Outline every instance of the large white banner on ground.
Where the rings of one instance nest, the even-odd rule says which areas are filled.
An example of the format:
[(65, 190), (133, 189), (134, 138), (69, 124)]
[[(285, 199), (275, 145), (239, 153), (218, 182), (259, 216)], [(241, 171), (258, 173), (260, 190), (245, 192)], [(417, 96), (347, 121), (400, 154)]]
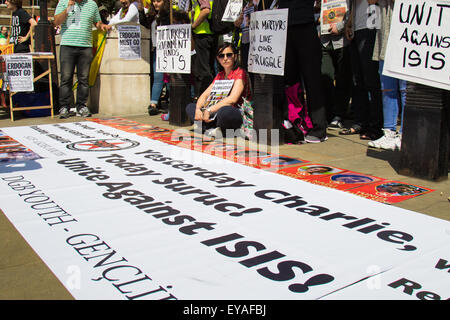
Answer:
[(450, 0), (432, 0), (428, 1), (410, 0), (397, 0), (395, 3), (391, 27), (388, 42), (383, 73), (385, 75), (443, 89), (450, 90), (450, 65), (449, 61), (450, 51)]
[[(192, 150), (171, 145), (91, 122), (3, 128), (4, 132), (40, 155), (42, 159), (17, 163), (8, 163), (0, 166), (0, 207), (17, 229), (76, 299), (311, 299), (328, 298), (338, 294), (354, 299), (375, 298), (372, 286), (354, 285), (363, 279), (389, 275), (389, 285), (402, 277), (421, 284), (443, 299), (449, 297), (450, 289), (448, 285), (450, 222), (365, 199), (357, 196), (240, 164)], [(397, 299), (402, 284), (397, 283), (397, 290), (382, 290), (383, 299)], [(431, 269), (437, 258), (441, 272), (423, 272), (421, 265)], [(405, 295), (400, 298), (421, 298), (429, 294)]]

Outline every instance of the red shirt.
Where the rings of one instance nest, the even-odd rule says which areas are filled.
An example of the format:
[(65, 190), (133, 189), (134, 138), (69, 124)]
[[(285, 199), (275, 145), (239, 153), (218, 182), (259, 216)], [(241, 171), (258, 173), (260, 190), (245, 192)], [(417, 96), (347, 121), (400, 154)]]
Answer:
[(242, 105), (243, 101), (243, 97), (247, 100), (251, 101), (251, 94), (249, 85), (248, 80), (249, 82), (249, 76), (248, 78), (247, 74), (244, 69), (243, 69), (239, 67), (234, 70), (231, 71), (227, 78), (225, 78), (225, 71), (222, 71), (217, 74), (213, 81), (218, 80), (236, 80), (240, 79), (243, 81), (244, 85), (244, 89), (237, 103), (238, 104), (232, 105), (235, 107), (239, 107)]

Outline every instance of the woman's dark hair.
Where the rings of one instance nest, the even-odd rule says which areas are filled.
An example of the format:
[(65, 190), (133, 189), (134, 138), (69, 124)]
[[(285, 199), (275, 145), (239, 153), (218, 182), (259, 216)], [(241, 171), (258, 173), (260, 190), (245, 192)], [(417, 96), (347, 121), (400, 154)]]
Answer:
[(173, 13), (173, 23), (176, 24), (188, 24), (190, 23), (190, 19), (188, 13), (184, 11), (180, 10), (174, 10)]
[[(233, 65), (232, 70), (236, 70), (240, 65), (239, 60), (237, 56), (238, 55), (238, 51), (236, 47), (231, 43), (227, 42), (223, 42), (218, 48), (216, 56), (223, 52), (226, 48), (230, 48), (235, 55), (236, 55), (235, 60)], [(223, 71), (224, 69), (220, 64), (219, 62), (217, 65), (219, 71)]]
[(150, 3), (149, 10), (147, 14), (149, 17), (151, 22), (150, 23), (155, 19), (157, 20), (157, 24), (159, 25), (162, 17), (168, 16), (170, 12), (170, 0), (163, 0), (163, 6), (159, 12), (156, 12), (156, 10), (154, 6), (152, 0)]

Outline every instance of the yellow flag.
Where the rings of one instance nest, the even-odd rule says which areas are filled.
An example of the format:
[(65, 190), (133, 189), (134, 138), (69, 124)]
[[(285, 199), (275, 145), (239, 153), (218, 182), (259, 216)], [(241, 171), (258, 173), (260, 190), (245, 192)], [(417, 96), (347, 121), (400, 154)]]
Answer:
[(93, 30), (93, 45), (94, 55), (93, 59), (91, 63), (89, 75), (89, 87), (93, 87), (95, 83), (100, 66), (103, 55), (104, 50), (106, 41), (106, 32), (99, 30)]

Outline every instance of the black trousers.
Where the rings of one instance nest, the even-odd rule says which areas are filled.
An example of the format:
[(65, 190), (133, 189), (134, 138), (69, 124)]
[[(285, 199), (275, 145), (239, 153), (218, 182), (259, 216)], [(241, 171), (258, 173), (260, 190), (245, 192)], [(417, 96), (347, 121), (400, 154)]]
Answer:
[(327, 113), (327, 119), (329, 123), (336, 115), (343, 119), (347, 116), (348, 110), (351, 95), (352, 79), (351, 67), (348, 46), (342, 48), (334, 49), (330, 42), (326, 47), (322, 46), (322, 87), (324, 94), (324, 102)]
[(361, 125), (363, 133), (369, 134), (375, 137), (382, 135), (383, 119), (383, 109), (381, 87), (379, 72), (379, 62), (372, 60), (373, 53), (376, 35), (376, 29), (364, 29), (355, 31), (354, 36), (350, 45), (351, 61), (353, 71), (354, 83), (354, 88), (352, 96), (352, 103), (357, 124)]
[(192, 73), (194, 80), (194, 93), (197, 98), (208, 88), (214, 78), (215, 73), (214, 68), (215, 59), (217, 47), (217, 41), (216, 36), (207, 34), (193, 34), (193, 37), (196, 54), (193, 56), (192, 63)]
[(314, 22), (309, 24), (293, 25), (288, 27), (286, 50), (285, 75), (286, 85), (290, 86), (298, 82), (302, 81), (306, 92), (307, 109), (314, 126), (307, 134), (320, 138), (324, 138), (326, 134), (327, 123), (326, 112), (322, 97), (321, 80), (321, 62), (322, 56), (321, 45)]

